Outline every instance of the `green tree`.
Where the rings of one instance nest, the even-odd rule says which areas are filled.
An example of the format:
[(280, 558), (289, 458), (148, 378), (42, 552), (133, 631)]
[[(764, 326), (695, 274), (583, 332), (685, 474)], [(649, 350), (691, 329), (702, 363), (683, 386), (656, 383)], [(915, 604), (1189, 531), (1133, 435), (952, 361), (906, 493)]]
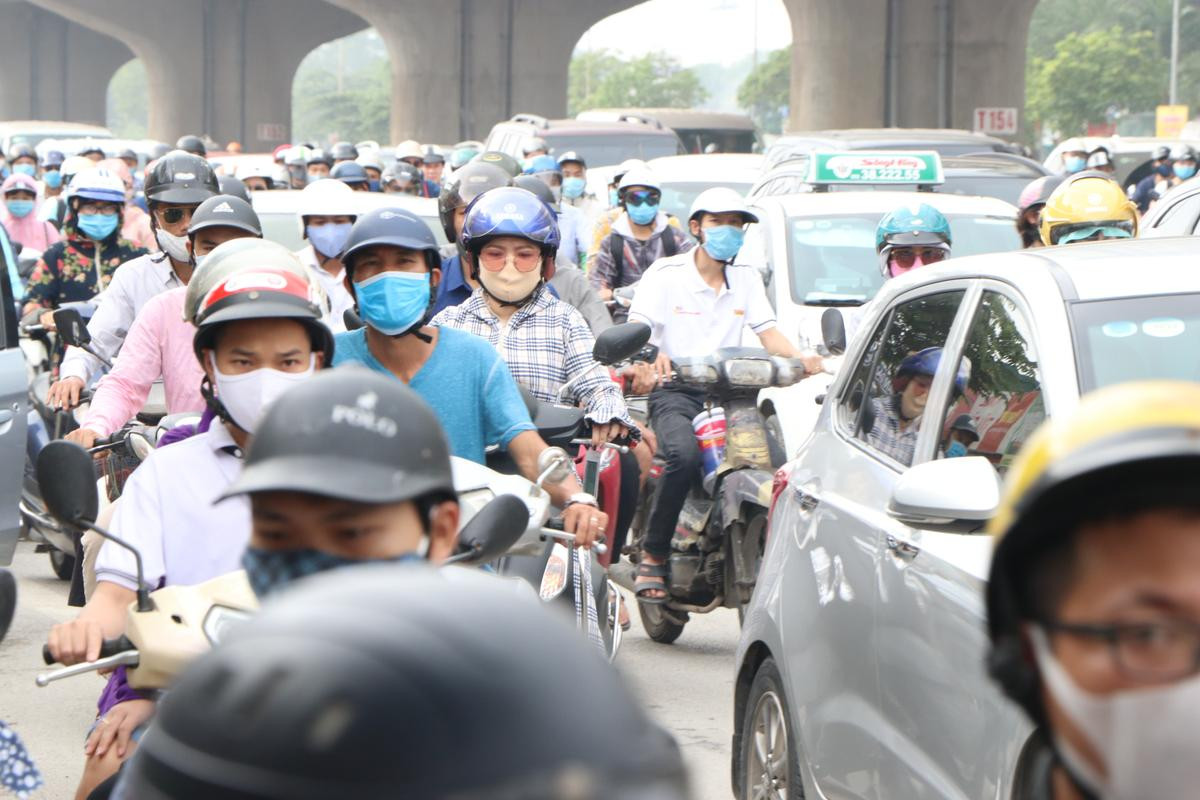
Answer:
[(676, 59), (662, 52), (650, 53), (629, 61), (623, 61), (607, 51), (585, 51), (573, 58), (569, 73), (568, 110), (571, 115), (590, 108), (617, 107), (660, 107), (685, 108), (697, 106), (706, 99), (707, 93), (693, 71), (682, 67)]
[(1119, 27), (1080, 33), (1071, 33), (1056, 44), (1053, 58), (1036, 58), (1029, 69), (1027, 106), (1030, 117), (1068, 136), (1084, 133), (1088, 123), (1104, 122), (1114, 111), (1136, 112), (1151, 110), (1166, 97), (1167, 66), (1150, 31), (1131, 33)]
[(389, 62), (385, 59), (376, 59), (353, 71), (343, 74), (340, 92), (336, 73), (321, 66), (306, 70), (302, 66), (294, 83), (293, 98), (293, 140), (298, 141), (313, 141), (324, 144), (337, 140), (359, 141), (367, 138), (382, 142), (388, 141), (391, 98), (391, 75)]
[(106, 99), (106, 124), (117, 137), (138, 139), (147, 137), (148, 123), (148, 88), (146, 71), (140, 59), (132, 59), (117, 70), (109, 84)]
[(781, 133), (787, 114), (790, 96), (791, 58), (792, 51), (790, 46), (771, 52), (744, 80), (739, 87), (737, 97), (739, 106), (749, 112), (759, 128), (768, 133)]

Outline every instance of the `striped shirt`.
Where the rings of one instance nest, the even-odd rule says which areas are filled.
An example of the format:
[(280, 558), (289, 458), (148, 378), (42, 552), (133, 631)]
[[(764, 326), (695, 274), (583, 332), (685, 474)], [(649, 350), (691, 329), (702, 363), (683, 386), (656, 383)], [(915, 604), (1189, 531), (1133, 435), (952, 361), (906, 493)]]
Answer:
[(504, 324), (488, 308), (481, 289), (477, 289), (468, 300), (460, 305), (444, 309), (433, 318), (431, 325), (459, 329), (487, 339), (507, 363), (514, 378), (541, 401), (556, 403), (561, 386), (584, 374), (570, 389), (571, 399), (584, 408), (587, 419), (598, 425), (616, 421), (636, 432), (636, 427), (630, 417), (619, 386), (593, 357), (594, 338), (586, 322), (575, 308), (553, 296), (543, 287)]

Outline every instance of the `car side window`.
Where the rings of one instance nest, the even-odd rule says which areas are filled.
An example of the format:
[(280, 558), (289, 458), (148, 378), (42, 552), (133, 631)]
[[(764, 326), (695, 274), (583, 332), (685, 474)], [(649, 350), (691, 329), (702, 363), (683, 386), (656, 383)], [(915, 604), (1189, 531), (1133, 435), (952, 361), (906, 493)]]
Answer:
[(1154, 227), (1156, 234), (1165, 235), (1189, 235), (1193, 233), (1200, 205), (1200, 194), (1196, 194), (1181, 199), (1169, 208), (1165, 212)]
[(1003, 474), (1024, 443), (1044, 420), (1046, 413), (1031, 329), (1024, 315), (1012, 300), (998, 292), (985, 291), (974, 316), (959, 365), (959, 372), (964, 384), (962, 391), (954, 392), (942, 422), (942, 433), (938, 447), (938, 457), (983, 455)]
[(928, 392), (940, 362), (942, 350), (964, 295), (963, 290), (941, 292), (905, 302), (897, 306), (874, 333), (856, 368), (843, 399), (841, 417), (845, 431), (878, 452), (906, 467), (912, 464)]

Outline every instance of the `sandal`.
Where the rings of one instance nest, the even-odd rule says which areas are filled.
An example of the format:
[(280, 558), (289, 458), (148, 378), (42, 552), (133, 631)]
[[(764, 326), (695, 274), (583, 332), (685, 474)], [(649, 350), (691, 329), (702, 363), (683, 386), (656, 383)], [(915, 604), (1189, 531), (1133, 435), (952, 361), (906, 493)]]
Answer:
[[(654, 604), (666, 604), (668, 597), (668, 588), (665, 579), (669, 574), (669, 564), (652, 564), (642, 561), (637, 565), (636, 578), (649, 578), (653, 579), (635, 584), (635, 596), (639, 603)], [(650, 596), (645, 593), (654, 591), (661, 591), (663, 596)]]

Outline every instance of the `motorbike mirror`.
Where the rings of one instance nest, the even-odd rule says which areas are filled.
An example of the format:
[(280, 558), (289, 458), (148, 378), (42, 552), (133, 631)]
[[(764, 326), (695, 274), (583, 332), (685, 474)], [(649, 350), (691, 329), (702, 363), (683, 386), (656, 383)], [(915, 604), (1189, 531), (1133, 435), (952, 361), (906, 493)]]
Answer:
[(52, 313), (59, 336), (64, 343), (68, 345), (80, 347), (90, 344), (91, 338), (86, 326), (78, 310), (65, 308), (59, 308)]
[(636, 355), (649, 340), (651, 335), (651, 328), (643, 323), (627, 322), (607, 329), (597, 336), (593, 350), (593, 358), (601, 364), (609, 366)]
[(38, 455), (36, 466), (37, 481), (46, 507), (59, 521), (76, 526), (94, 522), (98, 514), (99, 499), (96, 484), (96, 475), (92, 457), (85, 449), (75, 443), (64, 440), (54, 440), (47, 444)]
[(823, 313), (821, 319), (821, 328), (823, 340), (827, 351), (832, 355), (841, 355), (845, 353), (846, 347), (846, 332), (844, 319), (839, 309), (835, 308), (827, 308)]
[(529, 524), (529, 511), (524, 502), (515, 495), (502, 494), (492, 500), (472, 518), (460, 532), (458, 538), (458, 551), (446, 563), (479, 564), (490, 562), (503, 555), (519, 540)]
[(5, 569), (0, 569), (0, 642), (4, 639), (14, 617), (17, 599), (17, 589), (15, 579), (11, 572)]
[(138, 431), (132, 431), (127, 434), (126, 441), (127, 446), (139, 461), (145, 461), (154, 449), (154, 444), (151, 443), (147, 436)]
[(537, 482), (539, 488), (547, 483), (556, 484), (565, 480), (571, 474), (573, 467), (573, 462), (564, 450), (558, 447), (548, 447), (539, 454), (537, 466), (539, 474)]
[(363, 327), (364, 323), (360, 317), (353, 308), (348, 308), (343, 311), (343, 322), (347, 331), (351, 331), (359, 329)]

